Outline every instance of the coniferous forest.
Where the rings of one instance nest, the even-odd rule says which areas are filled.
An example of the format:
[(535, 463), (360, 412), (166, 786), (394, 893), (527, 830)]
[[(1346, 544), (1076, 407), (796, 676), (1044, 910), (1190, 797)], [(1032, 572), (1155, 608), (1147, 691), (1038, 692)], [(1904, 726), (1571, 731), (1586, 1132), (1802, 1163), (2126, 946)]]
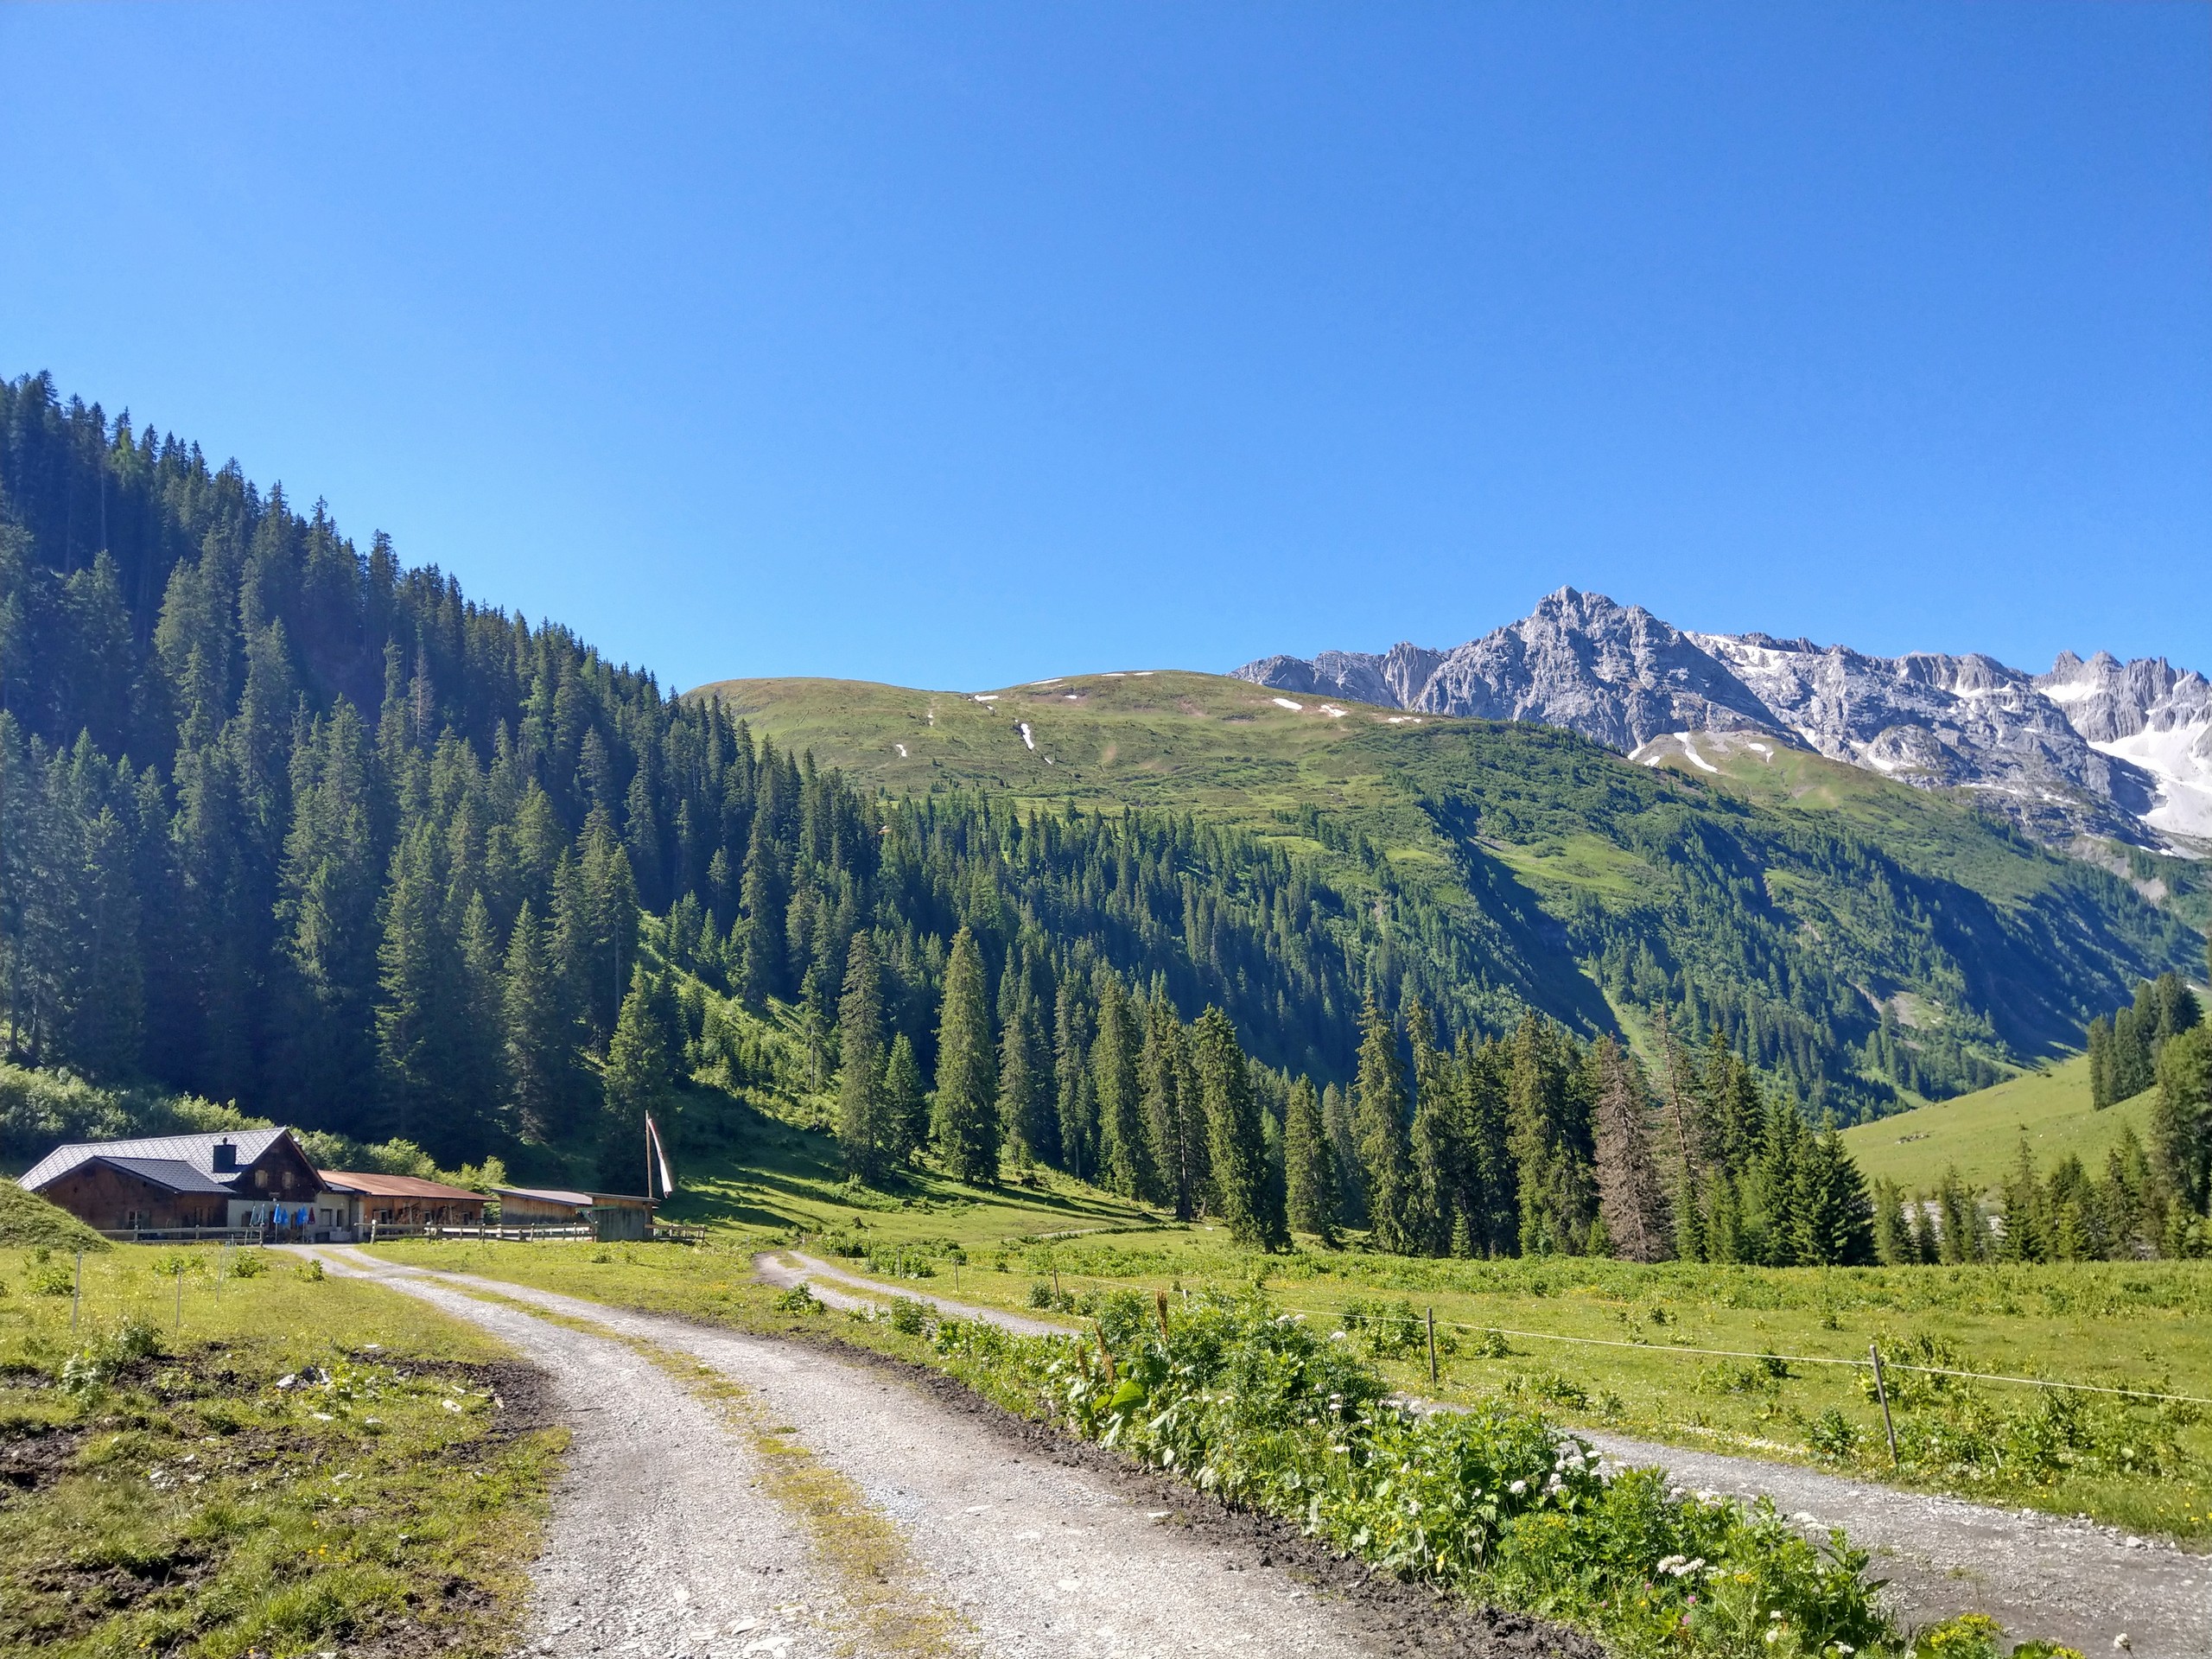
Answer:
[[(633, 1187), (644, 1112), (675, 1109), (691, 1075), (741, 1085), (765, 1064), (758, 1036), (770, 1014), (795, 1032), (855, 1179), (878, 1181), (924, 1152), (963, 1179), (1041, 1162), (1272, 1247), (1289, 1232), (1363, 1225), (1380, 1249), (1441, 1255), (1586, 1251), (1784, 1264), (1872, 1260), (1876, 1208), (1841, 1147), (1773, 1077), (1829, 1064), (1772, 1021), (1763, 1038), (1726, 990), (1684, 998), (1690, 977), (1594, 914), (1576, 920), (1599, 979), (1628, 1003), (1651, 977), (1665, 1075), (1648, 1076), (1598, 1012), (1573, 1030), (1535, 1012), (1512, 982), (1433, 949), (1418, 894), (1349, 895), (1278, 843), (1180, 813), (1042, 808), (974, 791), (893, 798), (757, 737), (713, 699), (666, 696), (649, 672), (609, 663), (569, 631), (476, 605), (436, 569), (405, 569), (381, 536), (363, 551), (329, 520), (177, 442), (70, 402), (37, 376), (0, 386), (0, 996), (8, 1060), (109, 1085), (185, 1093), (362, 1142), (410, 1141), (444, 1166), (501, 1154)], [(1910, 1065), (1892, 1025), (1868, 1022), (1868, 1064)], [(1670, 1006), (1695, 1014), (1681, 1046), (1666, 1030)]]

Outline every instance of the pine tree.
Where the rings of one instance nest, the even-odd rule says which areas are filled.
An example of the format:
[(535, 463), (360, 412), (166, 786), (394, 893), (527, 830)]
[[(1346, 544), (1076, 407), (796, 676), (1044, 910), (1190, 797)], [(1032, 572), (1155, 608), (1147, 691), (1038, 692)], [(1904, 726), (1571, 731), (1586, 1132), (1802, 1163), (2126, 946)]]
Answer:
[(1177, 1219), (1190, 1220), (1205, 1207), (1210, 1189), (1209, 1128), (1202, 1100), (1189, 1084), (1195, 1073), (1184, 1029), (1164, 995), (1151, 999), (1144, 1014), (1145, 1036), (1140, 1057), (1139, 1073), (1147, 1141)]
[(1281, 1194), (1271, 1180), (1261, 1110), (1252, 1091), (1249, 1064), (1230, 1019), (1217, 1007), (1209, 1007), (1193, 1029), (1193, 1057), (1209, 1122), (1213, 1187), (1223, 1220), (1238, 1242), (1274, 1250), (1289, 1243)]
[(998, 1091), (1001, 1141), (1017, 1166), (1025, 1169), (1035, 1162), (1050, 1139), (1044, 1132), (1046, 1097), (1041, 1050), (1036, 1027), (1036, 1001), (1025, 964), (1009, 966), (1002, 978), (999, 1084)]
[(932, 1121), (933, 1137), (938, 1153), (953, 1179), (986, 1185), (996, 1184), (1000, 1154), (995, 1065), (988, 998), (981, 951), (973, 931), (964, 925), (957, 935), (946, 968), (939, 1026), (938, 1071)]
[(910, 1039), (903, 1032), (894, 1036), (886, 1064), (883, 1090), (883, 1128), (880, 1140), (887, 1158), (893, 1161), (909, 1161), (927, 1140), (929, 1104), (924, 1088), (922, 1073)]
[(1672, 1254), (1672, 1225), (1664, 1186), (1650, 1150), (1647, 1123), (1649, 1107), (1635, 1062), (1610, 1035), (1599, 1040), (1594, 1058), (1598, 1083), (1594, 1104), (1597, 1179), (1600, 1213), (1614, 1254), (1631, 1262), (1650, 1262), (1666, 1259)]
[(1097, 977), (1097, 1033), (1092, 1046), (1091, 1064), (1098, 1115), (1100, 1179), (1109, 1189), (1141, 1200), (1154, 1201), (1160, 1196), (1144, 1122), (1138, 1071), (1141, 1039), (1135, 1011), (1118, 976), (1103, 969)]
[(525, 1141), (556, 1144), (574, 1129), (573, 1020), (567, 1016), (546, 953), (543, 929), (527, 899), (524, 902), (512, 929), (504, 969), (503, 1023), (509, 1108), (516, 1129)]
[(840, 1065), (836, 1129), (847, 1173), (855, 1179), (873, 1183), (881, 1179), (885, 1157), (886, 1103), (883, 1083), (884, 1053), (881, 983), (871, 936), (865, 931), (853, 934), (839, 1008)]
[(436, 1119), (452, 1063), (447, 1015), (455, 992), (449, 937), (443, 931), (435, 839), (424, 824), (402, 842), (393, 855), (379, 957), (379, 1001), (377, 1020), (385, 1110), (382, 1125), (391, 1136), (419, 1141)]
[(455, 1002), (452, 1010), (454, 1070), (447, 1083), (448, 1109), (441, 1134), (433, 1136), (428, 1148), (454, 1165), (512, 1138), (513, 1124), (508, 1117), (500, 949), (487, 906), (480, 893), (472, 894), (463, 908), (460, 927)]
[(1453, 1067), (1435, 1046), (1432, 1025), (1425, 1007), (1416, 1000), (1408, 1008), (1408, 1023), (1414, 1064), (1414, 1102), (1409, 1139), (1411, 1183), (1408, 1231), (1415, 1249), (1427, 1255), (1448, 1254), (1455, 1234), (1468, 1236), (1459, 1204), (1465, 1184), (1461, 1169), (1467, 1151)]
[(2194, 1021), (2164, 1044), (2156, 1069), (2158, 1091), (2151, 1122), (2151, 1166), (2186, 1211), (2202, 1217), (2212, 1202), (2212, 1027)]
[(1289, 1227), (1318, 1236), (1325, 1246), (1335, 1244), (1338, 1203), (1333, 1157), (1320, 1099), (1310, 1077), (1301, 1077), (1293, 1085), (1284, 1130), (1284, 1158)]
[(640, 1180), (645, 1156), (645, 1114), (663, 1111), (676, 1077), (664, 989), (641, 959), (633, 965), (630, 988), (622, 1003), (608, 1047), (604, 1075), (604, 1100), (598, 1159), (601, 1179), (611, 1191), (630, 1191)]
[(1088, 1014), (1074, 975), (1061, 977), (1055, 1001), (1054, 1069), (1057, 1089), (1055, 1102), (1062, 1167), (1077, 1179), (1096, 1179), (1097, 1173), (1095, 1091), (1089, 1061), (1092, 1033)]
[(1796, 1195), (1800, 1259), (1808, 1265), (1865, 1266), (1876, 1261), (1876, 1211), (1861, 1174), (1832, 1123), (1817, 1136), (1808, 1137), (1796, 1173)]
[(1370, 995), (1364, 1006), (1356, 1091), (1361, 1160), (1364, 1172), (1370, 1229), (1376, 1249), (1394, 1254), (1410, 1253), (1416, 1243), (1410, 1228), (1413, 1196), (1411, 1163), (1407, 1121), (1407, 1093), (1395, 1033)]
[(1520, 1211), (1518, 1240), (1521, 1254), (1578, 1253), (1586, 1248), (1597, 1211), (1586, 1082), (1567, 1034), (1532, 1014), (1523, 1018), (1514, 1036), (1506, 1090), (1510, 1147), (1516, 1166)]

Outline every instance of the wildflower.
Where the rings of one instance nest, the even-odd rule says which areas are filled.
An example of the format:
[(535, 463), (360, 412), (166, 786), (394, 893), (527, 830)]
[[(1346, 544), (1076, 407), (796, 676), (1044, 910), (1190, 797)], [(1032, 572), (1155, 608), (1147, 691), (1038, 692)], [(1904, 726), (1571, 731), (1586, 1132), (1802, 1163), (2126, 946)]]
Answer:
[(1528, 1490), (1526, 1479), (1516, 1479), (1510, 1484), (1509, 1489), (1510, 1492), (1516, 1496), (1524, 1495)]

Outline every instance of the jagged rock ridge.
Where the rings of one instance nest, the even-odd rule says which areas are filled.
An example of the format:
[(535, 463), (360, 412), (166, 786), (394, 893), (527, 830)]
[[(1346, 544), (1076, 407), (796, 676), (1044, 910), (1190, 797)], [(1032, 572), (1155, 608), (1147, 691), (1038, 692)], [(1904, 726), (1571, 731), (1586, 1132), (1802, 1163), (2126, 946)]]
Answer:
[(2047, 841), (2100, 833), (2187, 851), (2212, 838), (2212, 684), (2158, 658), (2122, 663), (2103, 652), (2086, 661), (2068, 652), (2046, 675), (2032, 676), (1980, 653), (1878, 657), (1805, 639), (1683, 632), (1638, 607), (1564, 588), (1541, 600), (1529, 616), (1448, 651), (1400, 644), (1383, 654), (1327, 651), (1311, 659), (1272, 656), (1233, 671), (1241, 678), (1286, 690), (1344, 697), (1420, 712), (1559, 725), (1628, 753), (1672, 733), (1754, 730), (1918, 786), (1974, 788)]

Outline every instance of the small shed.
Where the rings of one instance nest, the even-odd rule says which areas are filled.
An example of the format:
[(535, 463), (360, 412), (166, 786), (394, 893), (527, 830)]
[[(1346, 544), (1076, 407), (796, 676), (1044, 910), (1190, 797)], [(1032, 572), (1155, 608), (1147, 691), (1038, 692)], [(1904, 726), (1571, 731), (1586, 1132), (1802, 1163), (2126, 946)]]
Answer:
[(499, 1202), (502, 1225), (536, 1226), (588, 1225), (598, 1239), (607, 1242), (639, 1241), (651, 1236), (655, 1201), (645, 1197), (556, 1189), (500, 1187), (494, 1193)]

